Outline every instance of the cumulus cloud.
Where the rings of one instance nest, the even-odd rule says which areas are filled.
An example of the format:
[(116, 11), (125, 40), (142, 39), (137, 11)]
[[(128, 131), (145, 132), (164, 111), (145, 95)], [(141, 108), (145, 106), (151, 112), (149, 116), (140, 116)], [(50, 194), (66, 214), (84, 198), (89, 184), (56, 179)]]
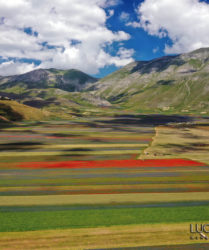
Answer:
[(0, 72), (4, 72), (4, 75), (10, 75), (12, 71), (12, 73), (13, 75), (20, 74), (23, 72), (26, 72), (34, 70), (36, 68), (34, 64), (32, 62), (32, 64), (16, 62), (12, 61), (7, 61), (9, 62), (4, 62), (1, 64), (0, 65)]
[(160, 37), (160, 38), (168, 36), (172, 40), (172, 45), (166, 45), (165, 50), (166, 53), (179, 53), (191, 51), (197, 49), (201, 47), (209, 47), (209, 4), (201, 1), (195, 0), (182, 0), (178, 1), (168, 0), (146, 0), (138, 7), (137, 12), (139, 16), (139, 22), (132, 25), (140, 27), (147, 31), (150, 35), (154, 35)]
[(120, 0), (48, 0), (43, 1), (31, 0), (0, 0), (0, 56), (8, 60), (0, 65), (0, 75), (7, 75), (17, 73), (24, 73), (36, 67), (34, 64), (26, 63), (20, 63), (22, 58), (27, 59), (40, 60), (41, 64), (37, 67), (48, 68), (52, 67), (63, 69), (76, 68), (92, 74), (97, 73), (100, 68), (112, 64), (124, 66), (124, 63), (132, 61), (131, 56), (124, 59), (123, 55), (112, 56), (107, 49), (109, 45), (130, 39), (130, 35), (122, 31), (114, 32), (109, 29), (106, 25), (107, 19), (115, 13), (110, 10), (106, 12), (104, 8), (120, 4)]

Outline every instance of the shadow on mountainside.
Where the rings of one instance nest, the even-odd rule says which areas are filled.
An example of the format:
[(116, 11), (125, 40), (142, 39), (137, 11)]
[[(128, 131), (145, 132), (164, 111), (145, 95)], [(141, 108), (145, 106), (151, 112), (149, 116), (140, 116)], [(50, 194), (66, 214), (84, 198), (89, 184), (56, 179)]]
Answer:
[(19, 121), (23, 120), (24, 116), (19, 113), (13, 110), (10, 106), (3, 103), (0, 103), (0, 115), (1, 115), (6, 118), (10, 121)]
[(167, 56), (156, 59), (149, 61), (141, 61), (137, 62), (137, 65), (132, 69), (131, 73), (140, 72), (138, 73), (144, 74), (148, 74), (154, 71), (157, 72), (161, 72), (165, 70), (170, 66), (172, 65), (176, 66), (180, 66), (186, 63), (184, 62), (186, 61), (182, 60), (178, 55), (176, 56)]

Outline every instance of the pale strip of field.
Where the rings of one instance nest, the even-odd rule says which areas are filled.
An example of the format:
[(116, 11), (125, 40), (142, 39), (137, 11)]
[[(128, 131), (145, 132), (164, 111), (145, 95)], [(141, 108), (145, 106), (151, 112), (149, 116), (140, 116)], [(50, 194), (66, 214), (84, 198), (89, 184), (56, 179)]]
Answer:
[(156, 189), (174, 189), (172, 188), (179, 189), (183, 189), (185, 188), (193, 190), (201, 189), (208, 190), (208, 183), (198, 183), (196, 184), (145, 184), (125, 185), (92, 185), (84, 186), (80, 185), (70, 186), (32, 186), (12, 187), (0, 187), (0, 192), (7, 192), (28, 191), (50, 191), (48, 190), (55, 191), (72, 191), (85, 190), (90, 191), (109, 190), (113, 191), (116, 190), (125, 190), (129, 191), (140, 190), (148, 189), (152, 192)]
[(0, 249), (8, 250), (9, 249), (15, 250), (16, 249), (33, 249), (74, 250), (93, 249), (116, 248), (121, 247), (121, 250), (125, 247), (155, 246), (189, 244), (198, 243), (202, 243), (204, 240), (198, 240), (192, 241), (190, 238), (190, 230), (189, 232), (190, 223), (179, 223), (177, 224), (157, 224), (139, 225), (117, 226), (93, 228), (74, 229), (37, 231), (23, 232), (4, 232), (0, 234)]
[(191, 192), (187, 193), (151, 193), (129, 194), (107, 194), (75, 195), (53, 195), (31, 196), (0, 196), (0, 206), (11, 206), (44, 205), (63, 205), (86, 204), (104, 204), (127, 203), (151, 203), (162, 202), (195, 201), (209, 201), (209, 192)]
[(0, 157), (7, 157), (30, 156), (49, 156), (54, 155), (52, 156), (67, 155), (112, 155), (131, 154), (136, 154), (140, 152), (140, 149), (136, 150), (125, 150), (121, 151), (119, 150), (95, 151), (80, 151), (64, 152), (60, 151), (44, 152), (28, 152), (30, 151), (24, 152), (6, 152), (0, 153)]
[(182, 128), (174, 127), (160, 126), (156, 128), (156, 134), (150, 146), (140, 155), (139, 159), (153, 159), (174, 158), (185, 158), (205, 163), (209, 165), (209, 126), (207, 127)]

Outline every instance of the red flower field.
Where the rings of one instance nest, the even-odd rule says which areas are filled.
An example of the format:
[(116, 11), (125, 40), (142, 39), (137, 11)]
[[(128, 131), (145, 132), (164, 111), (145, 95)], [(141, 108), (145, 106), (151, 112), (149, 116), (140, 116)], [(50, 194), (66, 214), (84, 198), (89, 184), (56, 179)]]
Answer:
[(129, 168), (150, 167), (176, 167), (207, 166), (203, 163), (202, 163), (190, 160), (182, 159), (150, 159), (148, 160), (114, 160), (82, 161), (75, 161), (53, 162), (28, 162), (20, 164), (18, 164), (18, 167), (37, 168), (71, 168), (69, 169), (78, 168)]

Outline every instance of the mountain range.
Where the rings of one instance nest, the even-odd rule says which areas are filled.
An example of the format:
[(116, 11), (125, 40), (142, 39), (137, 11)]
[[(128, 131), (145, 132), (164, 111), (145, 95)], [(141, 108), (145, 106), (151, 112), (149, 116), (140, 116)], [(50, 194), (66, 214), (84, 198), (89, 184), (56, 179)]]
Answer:
[(209, 112), (209, 48), (203, 48), (190, 53), (173, 56), (168, 56), (148, 61), (142, 61), (134, 62), (95, 83), (95, 84), (91, 86), (91, 90), (94, 90), (95, 94), (107, 100), (113, 104), (121, 105), (124, 109), (133, 110), (141, 112), (157, 112), (164, 111), (173, 113), (188, 113)]
[(4, 97), (8, 97), (26, 105), (51, 112), (53, 116), (61, 116), (63, 119), (73, 115), (81, 115), (97, 111), (104, 110), (104, 108), (110, 108), (110, 110), (121, 110), (129, 112), (152, 113), (159, 113), (192, 114), (207, 115), (209, 112), (209, 48), (202, 48), (189, 53), (172, 56), (167, 56), (147, 61), (137, 61), (132, 63), (101, 79), (97, 79), (82, 72), (74, 69), (68, 70), (46, 69), (40, 69), (24, 74), (5, 77), (0, 77), (0, 96)]

